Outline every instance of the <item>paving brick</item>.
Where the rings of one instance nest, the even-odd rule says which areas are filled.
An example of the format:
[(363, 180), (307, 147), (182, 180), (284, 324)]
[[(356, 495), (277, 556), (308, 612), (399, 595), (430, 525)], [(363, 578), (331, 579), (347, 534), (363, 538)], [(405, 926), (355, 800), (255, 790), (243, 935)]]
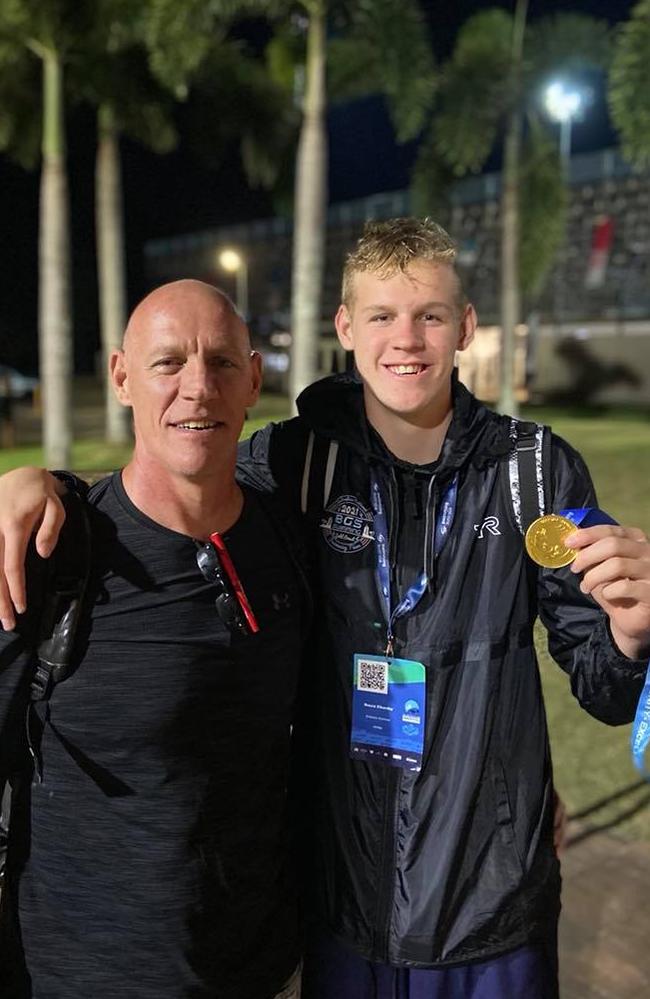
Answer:
[(626, 842), (608, 834), (599, 833), (580, 840), (568, 848), (562, 862), (563, 888), (563, 909), (560, 924), (560, 978), (562, 999), (625, 999), (650, 995), (650, 844)]

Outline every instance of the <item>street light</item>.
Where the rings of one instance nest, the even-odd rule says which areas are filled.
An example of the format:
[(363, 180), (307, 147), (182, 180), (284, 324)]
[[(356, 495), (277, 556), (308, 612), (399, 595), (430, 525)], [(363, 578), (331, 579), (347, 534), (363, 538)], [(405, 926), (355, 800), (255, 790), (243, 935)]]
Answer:
[(548, 115), (560, 124), (560, 157), (564, 175), (568, 178), (571, 150), (571, 132), (572, 122), (580, 117), (585, 102), (583, 93), (576, 89), (570, 89), (563, 83), (559, 81), (554, 81), (547, 88), (545, 94), (545, 105)]
[(218, 261), (221, 267), (228, 272), (235, 274), (236, 282), (236, 301), (237, 307), (243, 318), (247, 320), (248, 314), (248, 267), (246, 257), (241, 253), (233, 248), (225, 248), (218, 254)]
[[(560, 124), (560, 163), (564, 185), (568, 184), (570, 179), (571, 135), (572, 123), (582, 116), (587, 96), (585, 92), (569, 86), (561, 81), (553, 81), (547, 86), (544, 97), (545, 108), (550, 118)], [(566, 284), (567, 279), (566, 268), (556, 264), (554, 287), (556, 321), (561, 331), (565, 312)]]

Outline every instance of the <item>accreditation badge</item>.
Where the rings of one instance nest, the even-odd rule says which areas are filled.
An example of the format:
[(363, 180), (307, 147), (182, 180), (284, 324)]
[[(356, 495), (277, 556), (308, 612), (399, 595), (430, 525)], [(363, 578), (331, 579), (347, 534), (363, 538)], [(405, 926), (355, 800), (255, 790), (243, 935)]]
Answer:
[(356, 654), (354, 658), (351, 738), (350, 753), (352, 759), (377, 762), (417, 772), (421, 770), (424, 740), (426, 681), (425, 665), (416, 661), (383, 656)]

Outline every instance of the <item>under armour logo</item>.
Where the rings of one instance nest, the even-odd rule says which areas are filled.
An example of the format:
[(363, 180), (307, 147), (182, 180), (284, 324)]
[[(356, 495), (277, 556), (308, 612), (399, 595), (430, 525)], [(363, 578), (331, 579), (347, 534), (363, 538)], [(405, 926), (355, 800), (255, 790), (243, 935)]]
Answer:
[(279, 611), (283, 609), (289, 609), (291, 605), (290, 602), (290, 596), (288, 592), (277, 593), (273, 591), (272, 595), (272, 599), (274, 610)]
[(481, 525), (477, 524), (474, 525), (474, 529), (478, 534), (478, 539), (483, 539), (485, 530), (486, 531), (495, 536), (499, 536), (501, 533), (499, 529), (499, 518), (493, 515), (490, 515), (485, 519)]

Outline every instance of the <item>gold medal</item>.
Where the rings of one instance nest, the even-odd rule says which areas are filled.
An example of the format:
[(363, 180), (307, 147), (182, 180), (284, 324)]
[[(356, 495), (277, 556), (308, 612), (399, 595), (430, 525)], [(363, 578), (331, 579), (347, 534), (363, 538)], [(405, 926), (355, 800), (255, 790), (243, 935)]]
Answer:
[(531, 559), (541, 566), (548, 568), (559, 568), (570, 564), (576, 557), (577, 551), (567, 547), (562, 539), (577, 529), (575, 524), (567, 518), (556, 514), (549, 514), (536, 519), (529, 527), (525, 536), (525, 547)]

